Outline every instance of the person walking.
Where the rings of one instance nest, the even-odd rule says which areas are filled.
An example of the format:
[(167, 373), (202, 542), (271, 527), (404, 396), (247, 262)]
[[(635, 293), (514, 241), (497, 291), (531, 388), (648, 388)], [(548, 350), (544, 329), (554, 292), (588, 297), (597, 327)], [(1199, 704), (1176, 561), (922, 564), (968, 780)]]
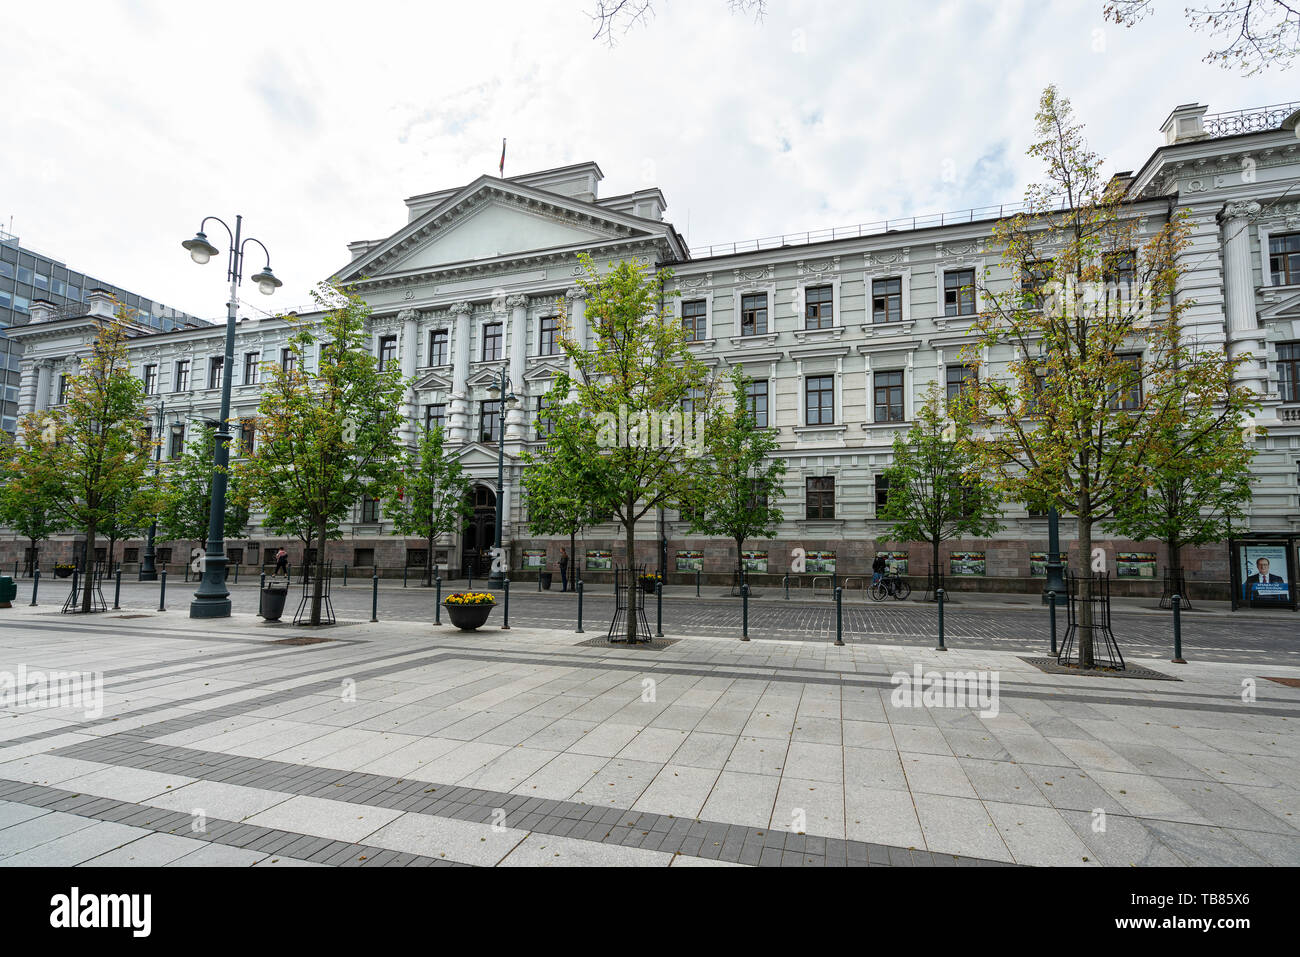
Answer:
[(873, 576), (872, 581), (873, 585), (879, 583), (882, 579), (887, 569), (887, 564), (883, 555), (877, 554), (872, 564), (872, 568)]
[(288, 553), (282, 545), (276, 553), (276, 561), (274, 573), (276, 575), (288, 573)]
[(568, 592), (567, 573), (570, 559), (566, 549), (562, 547), (561, 550), (559, 563), (562, 587), (561, 592)]

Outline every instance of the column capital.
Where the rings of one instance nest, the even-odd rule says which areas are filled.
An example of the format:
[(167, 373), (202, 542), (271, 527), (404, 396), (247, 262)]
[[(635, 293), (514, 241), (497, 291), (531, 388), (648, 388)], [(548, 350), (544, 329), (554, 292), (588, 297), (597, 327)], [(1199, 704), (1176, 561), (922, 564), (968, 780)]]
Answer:
[(585, 301), (588, 295), (585, 289), (577, 286), (566, 291), (565, 296), (569, 301)]
[(1220, 222), (1225, 222), (1237, 219), (1248, 218), (1258, 215), (1261, 211), (1261, 206), (1258, 202), (1251, 200), (1244, 201), (1232, 201), (1226, 203), (1218, 215)]
[(528, 303), (528, 297), (524, 295), (513, 295), (506, 299), (506, 305), (513, 309), (525, 308)]
[(461, 301), (452, 305), (449, 310), (453, 316), (467, 315), (472, 311), (472, 307), (470, 303), (466, 301)]
[(419, 317), (419, 313), (415, 310), (410, 308), (401, 310), (397, 314), (396, 318), (398, 322), (417, 321)]

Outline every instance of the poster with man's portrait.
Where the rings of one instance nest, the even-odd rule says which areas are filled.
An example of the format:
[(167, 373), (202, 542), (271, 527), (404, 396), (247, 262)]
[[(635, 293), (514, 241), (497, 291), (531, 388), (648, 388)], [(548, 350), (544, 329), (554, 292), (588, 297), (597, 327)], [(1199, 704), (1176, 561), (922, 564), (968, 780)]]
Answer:
[(1242, 599), (1249, 601), (1270, 601), (1287, 602), (1291, 601), (1290, 588), (1290, 575), (1287, 548), (1281, 545), (1243, 545), (1240, 550), (1242, 565)]

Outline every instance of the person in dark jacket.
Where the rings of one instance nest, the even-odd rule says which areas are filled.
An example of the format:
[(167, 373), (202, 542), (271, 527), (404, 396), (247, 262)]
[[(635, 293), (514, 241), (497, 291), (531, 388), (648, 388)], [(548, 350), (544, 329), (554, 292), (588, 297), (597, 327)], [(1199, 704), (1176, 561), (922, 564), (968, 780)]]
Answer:
[(872, 564), (873, 578), (872, 580), (873, 584), (879, 583), (887, 570), (887, 564), (883, 555), (877, 554)]
[(568, 591), (567, 573), (570, 559), (566, 549), (562, 547), (559, 562), (562, 586), (561, 591), (564, 592)]

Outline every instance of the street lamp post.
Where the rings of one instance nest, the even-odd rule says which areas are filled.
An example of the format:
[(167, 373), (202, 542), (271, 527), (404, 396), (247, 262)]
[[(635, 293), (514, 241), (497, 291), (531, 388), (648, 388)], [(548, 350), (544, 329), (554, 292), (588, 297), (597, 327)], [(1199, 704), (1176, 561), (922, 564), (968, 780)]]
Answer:
[(490, 584), (499, 585), (504, 581), (505, 573), (497, 563), (503, 559), (502, 542), (503, 516), (504, 458), (505, 412), (513, 409), (519, 400), (513, 393), (507, 393), (506, 376), (506, 369), (502, 366), (499, 385), (489, 387), (488, 394), (500, 400), (497, 413), (498, 447), (498, 470), (496, 494), (495, 525), (495, 550), (496, 560), (494, 560), (489, 579)]
[[(143, 559), (138, 572), (138, 581), (155, 581), (157, 577), (155, 562), (156, 551), (155, 546), (158, 521), (155, 515), (148, 534)], [(153, 473), (156, 484), (159, 475), (162, 447), (162, 429), (165, 416), (165, 400), (160, 400), (159, 406), (156, 412), (156, 427), (154, 436), (158, 443), (155, 453), (155, 460)]]
[[(1054, 503), (1048, 510), (1048, 548), (1045, 583), (1042, 597), (1046, 604), (1048, 592), (1054, 592), (1059, 599), (1066, 595), (1066, 585), (1063, 572), (1064, 568), (1060, 560), (1059, 513)], [(1048, 357), (1040, 351), (1034, 361), (1036, 377), (1040, 380), (1046, 380)]]
[(224, 519), (230, 435), (229, 423), (239, 285), (241, 281), (245, 246), (251, 242), (260, 246), (268, 261), (263, 270), (251, 277), (263, 294), (270, 295), (282, 284), (271, 271), (269, 252), (260, 240), (242, 237), (242, 216), (237, 216), (234, 231), (218, 217), (204, 217), (195, 237), (182, 243), (197, 264), (205, 264), (220, 251), (208, 241), (203, 229), (210, 220), (215, 220), (226, 229), (231, 241), (228, 253), (228, 278), (230, 282), (225, 339), (225, 351), (219, 425), (215, 441), (208, 537), (199, 586), (190, 607), (190, 618), (230, 617), (231, 609), (229, 592), (225, 584), (226, 557), (224, 547)]

